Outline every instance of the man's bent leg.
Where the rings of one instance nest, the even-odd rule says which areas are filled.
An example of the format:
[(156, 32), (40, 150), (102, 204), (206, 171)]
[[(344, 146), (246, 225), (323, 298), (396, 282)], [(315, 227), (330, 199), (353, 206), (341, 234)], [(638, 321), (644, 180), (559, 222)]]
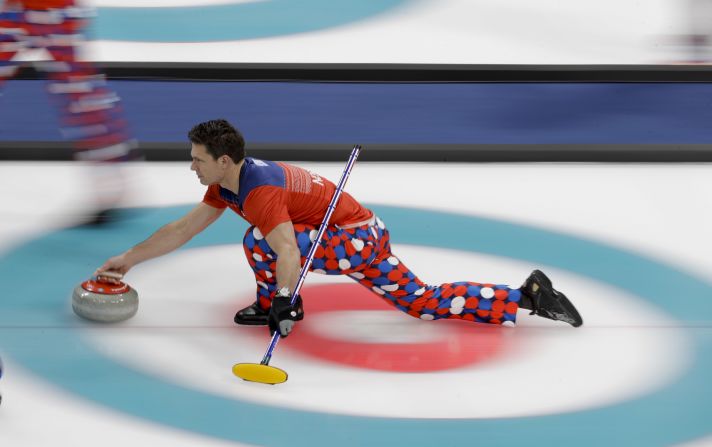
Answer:
[[(316, 249), (310, 271), (321, 274), (338, 275), (349, 274), (358, 275), (358, 271), (364, 270), (374, 260), (382, 245), (383, 230), (378, 227), (365, 225), (356, 228), (344, 229), (329, 226)], [(255, 303), (237, 312), (235, 319), (236, 324), (260, 325), (267, 324), (267, 316), (277, 289), (276, 272), (276, 254), (267, 243), (264, 237), (256, 227), (250, 227), (246, 233), (243, 242), (246, 257), (255, 275), (257, 286)], [(301, 264), (304, 265), (313, 241), (318, 231), (313, 225), (294, 224), (295, 236), (301, 256)], [(303, 319), (303, 309), (300, 309), (299, 319)]]
[[(243, 248), (249, 264), (255, 274), (256, 284), (256, 302), (237, 312), (234, 318), (235, 324), (252, 325), (267, 325), (269, 310), (277, 289), (276, 264), (277, 255), (271, 248), (262, 234), (257, 227), (253, 226), (246, 231), (243, 241)], [(303, 319), (303, 309), (299, 309), (297, 320)]]

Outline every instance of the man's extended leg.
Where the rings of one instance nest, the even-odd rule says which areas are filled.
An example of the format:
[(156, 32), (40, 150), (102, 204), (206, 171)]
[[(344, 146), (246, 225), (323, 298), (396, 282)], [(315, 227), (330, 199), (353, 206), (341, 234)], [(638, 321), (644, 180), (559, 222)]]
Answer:
[(467, 282), (445, 283), (437, 286), (425, 284), (403, 264), (390, 250), (389, 235), (380, 219), (378, 225), (383, 234), (381, 241), (382, 248), (377, 257), (367, 268), (348, 275), (381, 296), (397, 308), (412, 316), (426, 320), (432, 320), (445, 318), (466, 320), (494, 324), (512, 325), (516, 322), (517, 311), (519, 307), (531, 310), (531, 315), (538, 315), (549, 319), (564, 321), (576, 327), (580, 326), (583, 322), (578, 312), (564, 294), (554, 289), (548, 277), (538, 270), (533, 271), (520, 288), (515, 288), (502, 284)]
[[(423, 282), (397, 257), (390, 252), (390, 244), (386, 244), (385, 249), (366, 269), (348, 275), (383, 298), (398, 309), (414, 317), (426, 320), (433, 320), (447, 318), (494, 324), (514, 324), (522, 295), (520, 290), (506, 285), (465, 281), (432, 285)], [(385, 238), (389, 237), (385, 230)]]

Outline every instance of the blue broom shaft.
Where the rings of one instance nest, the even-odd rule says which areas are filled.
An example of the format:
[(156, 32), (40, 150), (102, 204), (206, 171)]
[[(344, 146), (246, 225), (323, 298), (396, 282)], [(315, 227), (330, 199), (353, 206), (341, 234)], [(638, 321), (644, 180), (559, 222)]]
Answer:
[[(350, 157), (325, 214), (316, 236), (311, 246), (291, 298), (291, 305), (295, 304), (297, 297), (311, 265), (318, 245), (321, 240), (338, 201), (361, 149), (361, 145), (356, 145), (352, 150)], [(281, 336), (279, 331), (275, 331), (261, 364), (268, 365), (274, 350)]]

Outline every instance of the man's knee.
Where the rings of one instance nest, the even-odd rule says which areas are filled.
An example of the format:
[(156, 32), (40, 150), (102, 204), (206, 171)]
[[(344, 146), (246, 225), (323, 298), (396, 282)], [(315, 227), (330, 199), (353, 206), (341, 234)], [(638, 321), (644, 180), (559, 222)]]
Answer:
[(250, 226), (247, 230), (243, 238), (243, 246), (246, 250), (251, 252), (254, 251), (255, 247), (260, 244), (264, 237), (260, 231), (256, 226)]

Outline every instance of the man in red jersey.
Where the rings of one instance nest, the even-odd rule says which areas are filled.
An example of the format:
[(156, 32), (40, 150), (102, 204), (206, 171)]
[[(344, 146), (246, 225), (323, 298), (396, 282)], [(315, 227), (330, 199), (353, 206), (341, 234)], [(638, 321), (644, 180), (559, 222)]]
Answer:
[(124, 188), (121, 176), (115, 164), (106, 162), (124, 161), (138, 158), (135, 142), (130, 139), (117, 95), (107, 87), (105, 78), (89, 63), (80, 60), (79, 53), (84, 42), (83, 30), (90, 15), (90, 10), (78, 6), (75, 0), (8, 0), (0, 9), (0, 86), (17, 72), (18, 64), (14, 59), (21, 52), (32, 49), (45, 49), (52, 59), (37, 64), (38, 69), (45, 71), (50, 79), (48, 87), (62, 112), (62, 132), (74, 142), (76, 160), (99, 163), (94, 165), (89, 175), (93, 178), (92, 189), (97, 197), (95, 223), (100, 223), (111, 216), (106, 213), (119, 201)]
[[(256, 278), (257, 290), (255, 303), (236, 313), (235, 322), (239, 324), (268, 325), (272, 331), (278, 330), (286, 337), (304, 314), (301, 297), (293, 307), (289, 303), (301, 268), (335, 190), (335, 185), (319, 175), (292, 165), (246, 157), (243, 136), (225, 120), (215, 120), (199, 124), (190, 131), (192, 169), (207, 188), (203, 201), (183, 217), (161, 228), (148, 239), (125, 252), (106, 261), (94, 274), (110, 271), (124, 274), (136, 264), (177, 249), (216, 220), (229, 207), (251, 224), (244, 237), (243, 248)], [(384, 224), (372, 211), (364, 207), (349, 194), (344, 191), (335, 209), (328, 227), (316, 250), (311, 270), (317, 273), (347, 275), (409, 315), (426, 320), (449, 318), (495, 324), (514, 325), (519, 306), (545, 318), (564, 321), (578, 328), (583, 320), (566, 296), (553, 288), (550, 280), (539, 270), (534, 271), (519, 289), (488, 283), (460, 282), (431, 285), (422, 282), (392, 253), (389, 233)]]

